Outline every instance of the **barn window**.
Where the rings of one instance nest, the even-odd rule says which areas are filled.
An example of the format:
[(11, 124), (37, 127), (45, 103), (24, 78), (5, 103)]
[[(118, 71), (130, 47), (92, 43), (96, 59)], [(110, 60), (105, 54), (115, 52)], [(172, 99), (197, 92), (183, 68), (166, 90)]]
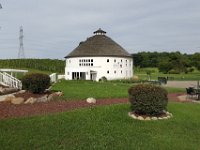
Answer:
[(107, 59), (107, 62), (109, 62), (109, 59)]
[(109, 74), (109, 70), (108, 69), (107, 74)]

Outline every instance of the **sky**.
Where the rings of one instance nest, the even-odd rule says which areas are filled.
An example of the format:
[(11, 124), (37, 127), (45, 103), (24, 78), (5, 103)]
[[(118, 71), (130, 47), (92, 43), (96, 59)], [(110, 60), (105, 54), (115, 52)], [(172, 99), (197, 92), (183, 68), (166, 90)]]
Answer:
[(200, 0), (100, 0), (46, 0), (0, 0), (0, 4), (4, 7), (0, 11), (0, 59), (18, 58), (19, 42), (19, 30), (20, 26), (23, 26), (24, 34), (24, 49), (26, 58), (41, 58), (62, 59), (78, 46), (79, 42), (84, 41), (89, 37), (93, 36), (93, 32), (100, 28), (106, 31), (106, 35), (110, 37), (130, 53), (135, 53), (145, 51), (151, 51), (166, 52), (179, 51), (183, 53), (191, 53), (200, 52)]

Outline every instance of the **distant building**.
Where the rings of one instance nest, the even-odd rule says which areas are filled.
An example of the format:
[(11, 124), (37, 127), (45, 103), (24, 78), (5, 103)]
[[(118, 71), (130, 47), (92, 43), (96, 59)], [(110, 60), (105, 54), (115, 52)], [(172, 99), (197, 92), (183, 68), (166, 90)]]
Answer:
[(106, 32), (100, 29), (98, 29), (98, 30), (94, 32), (94, 36), (90, 37), (85, 41), (84, 42), (80, 42), (79, 46), (76, 48), (64, 58), (66, 58), (65, 79), (68, 80), (90, 80), (99, 81), (102, 77), (106, 77), (109, 80), (120, 79), (124, 79), (131, 78), (133, 75), (133, 61), (132, 57), (128, 52), (106, 35), (105, 36)]

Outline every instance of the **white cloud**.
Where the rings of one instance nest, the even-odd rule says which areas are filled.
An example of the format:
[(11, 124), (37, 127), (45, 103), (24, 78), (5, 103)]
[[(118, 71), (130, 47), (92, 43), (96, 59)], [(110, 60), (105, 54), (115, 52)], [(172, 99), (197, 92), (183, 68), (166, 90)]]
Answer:
[(25, 52), (27, 57), (52, 58), (57, 58), (61, 59), (77, 46), (79, 42), (85, 40), (87, 37), (92, 36), (93, 31), (100, 27), (107, 31), (109, 36), (115, 40), (131, 53), (141, 51), (139, 50), (152, 51), (165, 51), (179, 50), (190, 53), (198, 51), (200, 35), (200, 1), (196, 0), (169, 0), (165, 1), (157, 0), (104, 0), (100, 1), (90, 0), (81, 1), (71, 0), (7, 0), (1, 0), (0, 2), (4, 8), (0, 10), (0, 26), (2, 27), (0, 31), (0, 58), (16, 58), (18, 51), (18, 42), (19, 26), (23, 25), (24, 31), (24, 44)]

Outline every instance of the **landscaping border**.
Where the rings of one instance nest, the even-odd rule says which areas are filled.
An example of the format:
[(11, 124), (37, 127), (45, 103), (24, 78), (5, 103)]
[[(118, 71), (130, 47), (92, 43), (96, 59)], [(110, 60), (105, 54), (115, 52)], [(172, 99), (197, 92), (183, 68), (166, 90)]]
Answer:
[[(14, 105), (6, 102), (1, 102), (0, 105), (0, 119), (12, 118), (23, 117), (35, 116), (39, 115), (43, 115), (53, 113), (69, 111), (76, 109), (90, 107), (96, 106), (100, 106), (116, 104), (129, 103), (128, 98), (117, 98), (113, 99), (105, 99), (97, 100), (96, 104), (90, 104), (85, 101), (87, 100), (73, 101), (52, 101), (43, 103), (27, 104)], [(186, 95), (183, 93), (175, 93), (171, 94), (168, 94), (168, 97), (170, 101), (183, 102), (178, 99), (178, 96), (182, 95)], [(188, 101), (184, 101), (187, 102), (191, 102), (189, 99)]]

